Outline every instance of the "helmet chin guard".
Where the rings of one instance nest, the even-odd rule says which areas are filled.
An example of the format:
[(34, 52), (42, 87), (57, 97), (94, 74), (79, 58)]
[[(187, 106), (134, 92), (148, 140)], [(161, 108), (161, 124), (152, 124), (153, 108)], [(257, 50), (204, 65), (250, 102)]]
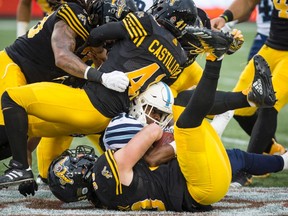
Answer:
[[(147, 119), (150, 119), (156, 123), (162, 128), (166, 127), (173, 117), (172, 110), (172, 106), (174, 102), (174, 98), (171, 90), (167, 84), (160, 82), (150, 86), (146, 91), (142, 93), (133, 100), (130, 109), (129, 114), (139, 121), (142, 125), (147, 125)], [(151, 115), (151, 111), (160, 113), (160, 120), (155, 120)]]

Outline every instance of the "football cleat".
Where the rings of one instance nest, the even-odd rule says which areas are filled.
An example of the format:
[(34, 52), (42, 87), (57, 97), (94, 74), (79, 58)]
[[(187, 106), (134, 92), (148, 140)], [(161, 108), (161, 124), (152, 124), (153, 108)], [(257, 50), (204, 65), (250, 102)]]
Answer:
[(206, 28), (202, 28), (190, 26), (185, 28), (188, 34), (192, 34), (197, 37), (199, 41), (200, 41), (203, 48), (203, 52), (205, 52), (211, 54), (214, 58), (215, 59), (219, 59), (223, 57), (223, 56), (228, 50), (233, 41), (233, 36), (229, 33), (225, 33), (221, 31), (214, 31)]
[(272, 83), (271, 77), (271, 72), (269, 67), (266, 61), (263, 57), (259, 55), (255, 55), (253, 59), (254, 63), (255, 71), (254, 79), (251, 87), (249, 92), (248, 93), (247, 97), (248, 101), (252, 103), (257, 107), (265, 108), (269, 107), (273, 107), (277, 101)]
[(23, 165), (20, 163), (12, 159), (9, 164), (9, 165), (8, 169), (4, 172), (4, 175), (0, 176), (0, 189), (5, 188), (6, 188), (9, 186), (15, 185), (19, 184), (23, 182), (28, 182), (34, 180), (34, 178), (32, 170), (30, 168), (28, 169), (23, 169)]
[(230, 185), (231, 188), (238, 188), (244, 186), (248, 186), (252, 184), (252, 175), (243, 171), (239, 171), (239, 172), (234, 175), (233, 175), (231, 184)]
[(272, 139), (273, 143), (270, 149), (269, 154), (270, 155), (281, 155), (285, 153), (287, 151), (284, 146), (278, 143), (277, 143), (275, 139)]

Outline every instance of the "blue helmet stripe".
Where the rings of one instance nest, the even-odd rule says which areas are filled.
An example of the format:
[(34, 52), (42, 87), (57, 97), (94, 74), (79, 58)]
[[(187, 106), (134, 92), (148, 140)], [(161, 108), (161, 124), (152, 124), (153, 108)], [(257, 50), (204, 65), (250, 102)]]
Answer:
[(168, 85), (167, 85), (164, 83), (163, 83), (165, 87), (167, 94), (167, 98), (166, 105), (168, 108), (169, 104), (171, 104), (171, 96)]

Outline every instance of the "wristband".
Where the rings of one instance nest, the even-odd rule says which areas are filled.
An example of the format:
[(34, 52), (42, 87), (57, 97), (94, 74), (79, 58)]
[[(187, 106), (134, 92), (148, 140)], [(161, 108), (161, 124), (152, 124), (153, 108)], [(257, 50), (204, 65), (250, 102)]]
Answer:
[(84, 78), (88, 80), (88, 81), (92, 81), (102, 83), (102, 78), (101, 78), (103, 74), (103, 73), (94, 68), (90, 67), (91, 66), (88, 66), (85, 71), (84, 74)]
[(229, 10), (225, 10), (222, 15), (219, 16), (222, 17), (225, 21), (226, 22), (234, 21), (233, 20), (234, 18), (233, 13)]

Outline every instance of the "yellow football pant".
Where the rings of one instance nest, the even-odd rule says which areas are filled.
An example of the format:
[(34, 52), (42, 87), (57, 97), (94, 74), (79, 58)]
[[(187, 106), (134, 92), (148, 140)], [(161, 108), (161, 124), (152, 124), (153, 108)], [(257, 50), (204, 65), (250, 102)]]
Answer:
[[(278, 112), (287, 104), (288, 98), (288, 75), (287, 71), (288, 59), (288, 51), (282, 51), (276, 50), (264, 45), (258, 53), (265, 59), (270, 67), (271, 72), (272, 76), (272, 81), (275, 92), (276, 90), (276, 95), (277, 101), (274, 107)], [(233, 90), (234, 92), (241, 91), (247, 88), (247, 86), (251, 85), (254, 77), (255, 71), (253, 59), (251, 59), (241, 74), (238, 82)], [(235, 115), (245, 116), (249, 116), (254, 114), (257, 108), (253, 107), (245, 108), (235, 110)]]
[[(9, 57), (5, 51), (0, 51), (0, 97), (1, 97), (5, 90), (9, 87), (15, 87), (25, 85), (27, 84), (27, 82), (24, 75), (21, 70), (19, 66), (13, 62), (11, 58)], [(3, 115), (1, 110), (0, 115), (0, 125), (4, 125)], [(0, 102), (0, 108), (2, 111), (2, 106)]]
[(39, 127), (46, 125), (47, 129), (43, 130), (36, 127), (29, 129), (29, 136), (44, 137), (67, 136), (74, 134), (90, 134), (99, 133), (105, 130), (110, 120), (111, 119), (102, 115), (91, 103), (87, 95), (83, 89), (69, 87), (61, 84), (44, 82), (27, 85), (15, 88), (11, 88), (7, 89), (8, 94), (14, 101), (25, 109), (27, 113), (47, 122), (38, 122)]
[(174, 98), (177, 97), (177, 94), (182, 91), (186, 90), (198, 84), (201, 78), (203, 73), (203, 69), (201, 67), (197, 62), (193, 62), (192, 64), (185, 68), (178, 78), (177, 79), (170, 87), (173, 93)]
[[(208, 121), (204, 119), (201, 125), (195, 128), (179, 128), (174, 124), (174, 135), (176, 143), (177, 158), (181, 170), (187, 182), (186, 184), (190, 194), (195, 201), (203, 205), (208, 205), (219, 201), (225, 196), (229, 188), (232, 176), (231, 168), (228, 156), (224, 147), (219, 137)], [(180, 107), (173, 106), (173, 111), (178, 108)], [(178, 113), (182, 111), (174, 111)]]

